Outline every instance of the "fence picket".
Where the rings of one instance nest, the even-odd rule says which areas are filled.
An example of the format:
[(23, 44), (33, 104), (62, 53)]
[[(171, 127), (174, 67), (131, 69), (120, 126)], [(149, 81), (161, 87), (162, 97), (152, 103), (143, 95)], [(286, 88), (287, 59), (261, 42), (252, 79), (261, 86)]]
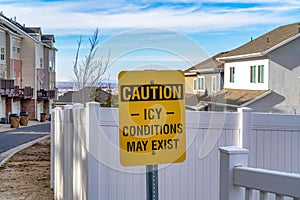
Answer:
[[(249, 166), (296, 173), (300, 173), (300, 127), (298, 123), (300, 119), (300, 115), (286, 115), (253, 113), (247, 109), (247, 114), (218, 112), (186, 112), (187, 142), (187, 157), (185, 162), (180, 164), (160, 165), (159, 176), (159, 199), (204, 199), (217, 199), (219, 195), (219, 167), (218, 162), (219, 158), (218, 147), (223, 146), (238, 145), (242, 144), (249, 149)], [(80, 108), (73, 107), (73, 123), (66, 122), (65, 110), (55, 109), (53, 117), (53, 139), (54, 143), (53, 150), (53, 180), (56, 199), (64, 198), (66, 192), (75, 199), (145, 199), (145, 177), (142, 172), (145, 167), (122, 167), (119, 162), (118, 109), (100, 108), (98, 104), (91, 103), (85, 109), (81, 104)], [(73, 162), (72, 180), (68, 178), (67, 166), (71, 166), (68, 161)], [(256, 196), (250, 190), (248, 196)], [(73, 181), (69, 188), (66, 186)], [(73, 189), (72, 195), (68, 191)], [(240, 122), (247, 123), (242, 126)], [(74, 151), (69, 151), (71, 146)]]

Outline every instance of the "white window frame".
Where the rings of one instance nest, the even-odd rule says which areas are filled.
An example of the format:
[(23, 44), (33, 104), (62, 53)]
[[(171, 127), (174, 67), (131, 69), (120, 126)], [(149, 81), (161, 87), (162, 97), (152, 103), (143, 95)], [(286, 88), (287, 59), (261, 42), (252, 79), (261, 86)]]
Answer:
[(43, 58), (40, 58), (40, 68), (43, 68)]
[[(203, 76), (199, 76), (198, 79), (198, 91), (203, 92), (205, 91), (205, 77)], [(201, 84), (201, 79), (203, 79), (203, 81)]]
[(211, 90), (214, 94), (217, 90), (217, 77), (216, 76), (212, 76)]
[(263, 65), (258, 65), (257, 74), (258, 72), (257, 77), (257, 82), (260, 83), (264, 83), (265, 81), (265, 66)]
[(231, 83), (235, 83), (236, 80), (234, 79), (236, 79), (235, 74), (235, 70), (236, 72), (235, 67), (230, 67), (229, 69), (230, 73), (229, 76), (230, 74), (229, 81)]
[(257, 72), (256, 67), (257, 69), (256, 65), (252, 65), (251, 67), (250, 65), (250, 83), (256, 83), (257, 81)]
[[(0, 59), (1, 61), (5, 61), (5, 47), (0, 47)], [(3, 49), (3, 53), (2, 51)]]
[(198, 80), (199, 79), (195, 78), (193, 80), (193, 91), (197, 91), (198, 89)]

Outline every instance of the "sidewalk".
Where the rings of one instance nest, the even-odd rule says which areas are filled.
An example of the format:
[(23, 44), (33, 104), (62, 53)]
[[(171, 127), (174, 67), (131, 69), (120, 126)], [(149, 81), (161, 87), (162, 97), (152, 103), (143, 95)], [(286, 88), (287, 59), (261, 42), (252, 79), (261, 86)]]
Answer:
[[(25, 141), (23, 142), (18, 141), (16, 142), (21, 144), (17, 145), (13, 145), (9, 148), (6, 147), (7, 150), (1, 151), (0, 156), (0, 167), (11, 157), (16, 153), (26, 148), (31, 146), (36, 143), (46, 139), (50, 137), (50, 134), (45, 134), (44, 137), (42, 132), (41, 134), (43, 135), (39, 136), (38, 135), (38, 134), (34, 136), (28, 135), (27, 135), (25, 131), (25, 134), (27, 138), (22, 137), (21, 141)], [(4, 138), (6, 138), (7, 132), (3, 131), (15, 132), (19, 134), (19, 135), (22, 134), (22, 129), (23, 131), (25, 127), (28, 127), (36, 125), (40, 125), (44, 124), (45, 125), (50, 123), (50, 121), (42, 122), (35, 120), (30, 120), (32, 121), (28, 121), (28, 126), (19, 126), (19, 128), (10, 128), (11, 124), (0, 124), (0, 135), (1, 137), (3, 133)], [(14, 141), (16, 141), (16, 137), (14, 137)], [(12, 143), (9, 141), (8, 141), (8, 142)]]
[[(50, 121), (42, 122), (35, 120), (30, 120), (29, 119), (28, 124), (27, 126), (31, 126), (36, 125), (48, 123), (50, 123)], [(0, 132), (8, 130), (12, 130), (15, 128), (10, 128), (11, 126), (11, 124), (0, 124)], [(26, 126), (19, 126), (19, 128), (23, 127), (27, 127)]]

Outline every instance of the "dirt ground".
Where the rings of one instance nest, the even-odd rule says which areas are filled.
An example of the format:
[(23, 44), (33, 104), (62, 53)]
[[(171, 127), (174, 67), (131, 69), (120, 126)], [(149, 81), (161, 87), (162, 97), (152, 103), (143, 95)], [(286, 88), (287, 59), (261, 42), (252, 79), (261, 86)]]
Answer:
[(50, 139), (47, 139), (19, 152), (9, 159), (0, 169), (0, 200), (11, 200), (9, 199), (17, 200), (21, 199), (32, 200), (49, 200), (54, 198), (53, 190), (50, 189)]

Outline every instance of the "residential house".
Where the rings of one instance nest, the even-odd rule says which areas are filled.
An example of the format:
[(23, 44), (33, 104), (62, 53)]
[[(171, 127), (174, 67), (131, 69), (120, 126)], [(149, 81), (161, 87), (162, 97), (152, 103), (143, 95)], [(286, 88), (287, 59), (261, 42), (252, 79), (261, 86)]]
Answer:
[(300, 113), (300, 22), (279, 27), (235, 49), (216, 59), (224, 63), (224, 89), (216, 96), (219, 109), (235, 110), (239, 107), (246, 106), (251, 108), (255, 111), (264, 112), (289, 113)]
[(224, 67), (223, 63), (217, 60), (216, 58), (221, 56), (226, 55), (226, 52), (222, 52), (184, 71), (185, 77), (186, 89), (185, 87), (186, 95), (186, 108), (193, 110), (208, 110), (209, 105), (202, 101), (208, 101), (208, 99), (213, 99), (215, 94), (223, 89), (224, 81)]
[(0, 51), (2, 52), (0, 56), (0, 66), (1, 92), (0, 90), (2, 104), (0, 114), (2, 118), (7, 118), (10, 113), (18, 113), (22, 111), (27, 112), (30, 119), (40, 119), (40, 113), (44, 113), (48, 114), (55, 98), (55, 54), (57, 50), (54, 46), (55, 40), (53, 35), (43, 35), (40, 27), (27, 27), (16, 22), (16, 19), (10, 19), (6, 17), (1, 13), (0, 16)]
[(111, 94), (99, 88), (93, 87), (88, 86), (83, 89), (81, 89), (78, 91), (69, 91), (58, 97), (58, 99), (56, 102), (56, 106), (71, 105), (75, 104), (76, 103), (80, 103), (92, 101), (96, 101), (100, 103), (100, 104), (104, 104), (107, 100)]
[[(9, 112), (13, 109), (14, 110), (20, 110), (20, 100), (12, 98), (18, 94), (18, 89), (15, 90), (15, 86), (19, 87), (20, 83), (17, 79), (14, 85), (14, 75), (17, 75), (21, 73), (21, 64), (19, 47), (21, 36), (16, 33), (8, 27), (1, 23), (0, 24), (0, 93), (1, 97), (0, 112), (0, 116), (7, 116)], [(14, 46), (14, 48), (10, 47)]]

